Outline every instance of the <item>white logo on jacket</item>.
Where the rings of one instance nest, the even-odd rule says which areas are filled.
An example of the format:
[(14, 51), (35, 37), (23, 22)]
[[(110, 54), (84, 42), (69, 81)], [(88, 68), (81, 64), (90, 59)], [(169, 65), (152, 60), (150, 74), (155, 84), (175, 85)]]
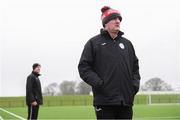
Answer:
[(99, 108), (95, 107), (95, 110), (98, 112), (102, 110), (102, 108)]
[(101, 45), (106, 45), (106, 43), (102, 43)]
[(122, 49), (125, 49), (125, 47), (123, 43), (119, 43), (119, 47)]

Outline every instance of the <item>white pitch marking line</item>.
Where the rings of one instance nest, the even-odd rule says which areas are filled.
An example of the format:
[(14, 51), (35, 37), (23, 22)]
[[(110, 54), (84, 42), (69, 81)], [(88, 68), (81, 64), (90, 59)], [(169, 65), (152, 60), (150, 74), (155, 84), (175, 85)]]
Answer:
[[(21, 120), (26, 120), (26, 119), (20, 116), (6, 110), (2, 108), (0, 108), (0, 110), (9, 114), (15, 117), (20, 119)], [(1, 120), (2, 120), (2, 118), (0, 119)]]
[(178, 116), (167, 117), (169, 116), (165, 117), (141, 117), (136, 119), (141, 119), (139, 120), (143, 119), (141, 120), (148, 119), (175, 119), (180, 117)]
[(0, 115), (0, 120), (4, 120), (3, 119)]

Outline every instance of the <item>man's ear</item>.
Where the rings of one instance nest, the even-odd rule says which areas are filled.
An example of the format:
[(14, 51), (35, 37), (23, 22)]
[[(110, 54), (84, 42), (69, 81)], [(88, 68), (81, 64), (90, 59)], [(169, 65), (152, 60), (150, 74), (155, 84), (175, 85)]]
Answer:
[(107, 30), (107, 22), (104, 26), (104, 29)]

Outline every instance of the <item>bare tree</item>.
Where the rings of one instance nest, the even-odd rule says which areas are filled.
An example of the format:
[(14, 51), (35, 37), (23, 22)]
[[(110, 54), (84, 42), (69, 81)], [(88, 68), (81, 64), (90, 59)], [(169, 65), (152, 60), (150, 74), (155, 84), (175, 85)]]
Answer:
[(44, 88), (43, 94), (49, 96), (53, 96), (58, 94), (59, 93), (58, 84), (56, 83), (52, 83), (50, 84)]
[(63, 81), (59, 86), (60, 92), (61, 90), (62, 95), (74, 95), (75, 93), (75, 88), (76, 82), (72, 81)]
[(172, 85), (169, 85), (165, 82), (159, 78), (153, 78), (151, 79), (146, 82), (145, 83), (141, 88), (142, 91), (172, 91), (173, 90), (171, 86)]
[(83, 81), (82, 81), (78, 84), (77, 89), (77, 94), (85, 95), (89, 95), (91, 91), (92, 90), (90, 85), (89, 85)]

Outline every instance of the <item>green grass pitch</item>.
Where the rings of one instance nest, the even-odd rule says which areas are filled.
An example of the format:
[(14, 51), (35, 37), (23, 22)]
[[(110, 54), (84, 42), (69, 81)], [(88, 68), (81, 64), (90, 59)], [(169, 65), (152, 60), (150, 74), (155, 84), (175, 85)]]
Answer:
[[(41, 119), (79, 119), (83, 120), (90, 119), (95, 120), (95, 114), (94, 110), (92, 106), (56, 106), (58, 107), (52, 106), (54, 107), (42, 107), (40, 108), (39, 117)], [(167, 105), (163, 104), (165, 105), (134, 105), (133, 110), (134, 108), (134, 120), (158, 120), (162, 119), (171, 120), (180, 120), (180, 105), (171, 104)], [(25, 118), (27, 117), (27, 108), (25, 107), (16, 107), (12, 108), (3, 108), (6, 110), (22, 117)], [(9, 114), (2, 111), (0, 111), (0, 115), (4, 120), (9, 119), (17, 119), (17, 118)]]

